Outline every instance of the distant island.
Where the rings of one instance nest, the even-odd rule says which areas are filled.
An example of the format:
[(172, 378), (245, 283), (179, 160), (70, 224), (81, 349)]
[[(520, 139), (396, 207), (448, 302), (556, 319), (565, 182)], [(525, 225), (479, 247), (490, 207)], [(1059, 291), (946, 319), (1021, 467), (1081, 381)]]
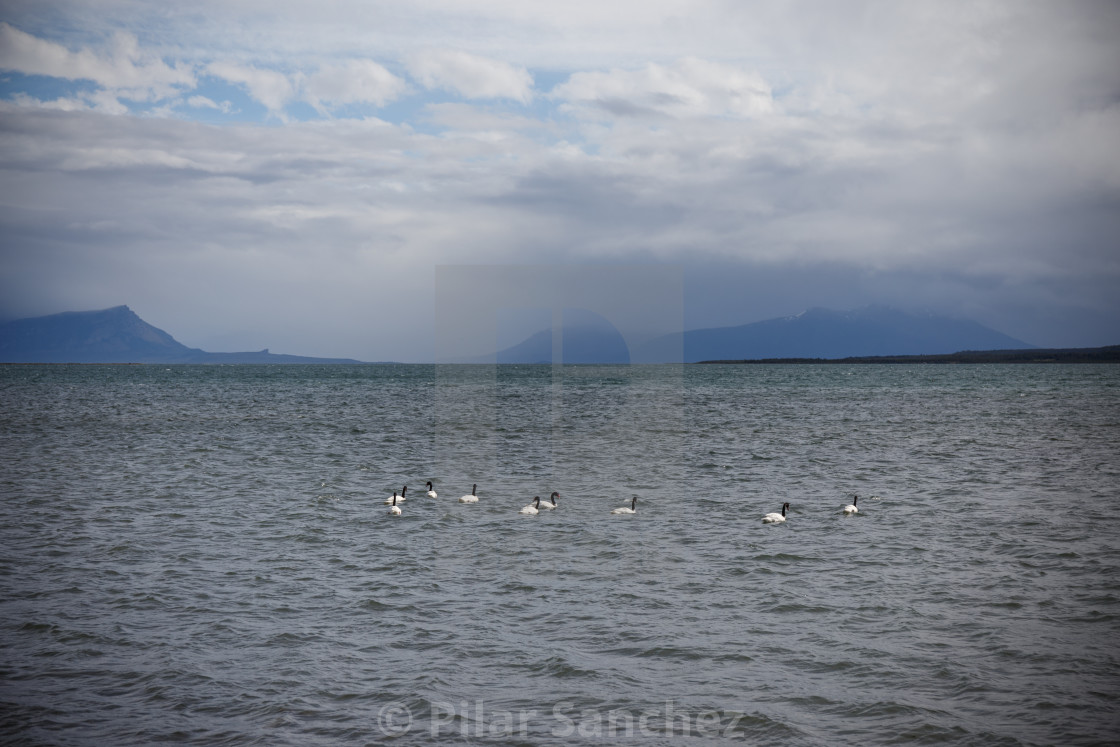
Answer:
[(1120, 345), (1093, 348), (1043, 349), (974, 351), (964, 351), (948, 354), (884, 356), (858, 356), (842, 358), (779, 358), (700, 361), (699, 364), (890, 364), (1019, 363), (1120, 363)]
[(15, 320), (0, 325), (0, 363), (89, 363), (112, 364), (141, 363), (178, 364), (243, 364), (247, 363), (288, 364), (363, 363), (357, 360), (340, 358), (320, 358), (270, 353), (268, 349), (258, 351), (215, 353), (185, 346), (164, 331), (145, 322), (126, 305), (96, 311), (66, 312), (47, 316)]

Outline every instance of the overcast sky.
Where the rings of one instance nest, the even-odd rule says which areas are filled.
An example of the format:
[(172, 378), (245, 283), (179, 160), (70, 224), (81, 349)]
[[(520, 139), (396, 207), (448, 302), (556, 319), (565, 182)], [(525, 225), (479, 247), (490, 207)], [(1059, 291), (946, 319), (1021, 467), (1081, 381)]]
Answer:
[(1090, 346), (1120, 343), (1120, 2), (759, 2), (684, 0), (529, 2), (522, 0), (222, 0), (170, 3), (141, 0), (4, 0), (0, 13), (0, 318), (125, 305), (189, 346), (215, 351), (253, 350), (374, 360), (432, 359), (437, 266), (662, 263), (683, 268), (685, 328), (742, 324), (822, 306), (842, 310), (873, 303), (968, 317), (1038, 346)]

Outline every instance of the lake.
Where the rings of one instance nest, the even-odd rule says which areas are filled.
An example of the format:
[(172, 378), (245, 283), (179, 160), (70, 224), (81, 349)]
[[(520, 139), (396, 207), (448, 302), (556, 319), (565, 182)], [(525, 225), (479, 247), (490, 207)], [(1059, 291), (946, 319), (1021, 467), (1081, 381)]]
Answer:
[[(0, 366), (0, 549), (0, 738), (19, 744), (427, 744), (437, 741), (540, 745), (582, 743), (838, 745), (895, 744), (995, 745), (1115, 743), (1120, 723), (1120, 365), (430, 366), (145, 366)], [(556, 491), (558, 508), (527, 517), (518, 509)], [(401, 516), (390, 516), (385, 500), (408, 485)], [(786, 522), (761, 523), (788, 501)], [(635, 515), (611, 515), (636, 497)], [(478, 503), (458, 502), (476, 484)], [(858, 494), (858, 514), (842, 513)]]

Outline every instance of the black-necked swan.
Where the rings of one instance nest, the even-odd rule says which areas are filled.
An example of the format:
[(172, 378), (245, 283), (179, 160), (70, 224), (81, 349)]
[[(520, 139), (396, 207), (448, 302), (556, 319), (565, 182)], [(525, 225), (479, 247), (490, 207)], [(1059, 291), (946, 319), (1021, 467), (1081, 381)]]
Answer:
[(550, 497), (550, 502), (543, 502), (539, 504), (539, 509), (547, 509), (549, 510), (557, 508), (556, 498), (560, 497), (558, 492), (553, 492)]
[(611, 514), (636, 514), (636, 502), (638, 498), (636, 495), (632, 499), (631, 507), (620, 507), (615, 509), (611, 511)]
[(778, 523), (786, 521), (786, 512), (790, 504), (788, 502), (783, 504), (781, 513), (773, 512), (766, 514), (762, 519), (762, 523)]
[(437, 493), (434, 491), (434, 487), (431, 481), (427, 481), (426, 485), (428, 489), (427, 494), (428, 497), (435, 498), (437, 497)]
[(389, 510), (389, 515), (401, 515), (402, 512), (400, 507), (396, 505), (396, 497), (394, 493), (393, 503)]
[(843, 511), (845, 514), (849, 514), (858, 513), (858, 509), (856, 504), (858, 503), (858, 495), (854, 495), (852, 504), (844, 506)]
[(400, 496), (397, 495), (396, 491), (394, 491), (392, 496), (384, 501), (385, 506), (391, 504), (396, 505), (398, 501), (402, 501), (405, 500), (403, 494)]
[(537, 515), (539, 512), (540, 498), (535, 496), (533, 504), (522, 507), (518, 513), (528, 515)]
[(476, 496), (477, 484), (473, 484), (472, 487), (472, 493), (469, 495), (464, 495), (457, 500), (461, 503), (478, 503), (478, 497)]

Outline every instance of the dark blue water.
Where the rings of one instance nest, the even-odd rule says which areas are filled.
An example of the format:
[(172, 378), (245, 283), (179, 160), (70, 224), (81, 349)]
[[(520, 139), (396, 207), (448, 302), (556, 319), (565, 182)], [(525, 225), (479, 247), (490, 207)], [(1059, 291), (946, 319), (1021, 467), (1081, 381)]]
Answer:
[[(426, 744), (437, 740), (510, 744), (743, 742), (753, 744), (1109, 744), (1120, 735), (1120, 366), (984, 366), (435, 367), (431, 366), (0, 367), (0, 740), (22, 744)], [(559, 509), (522, 517), (519, 508), (556, 490)], [(401, 517), (390, 517), (383, 500), (408, 484)], [(761, 524), (783, 501), (792, 504), (785, 524)], [(637, 515), (610, 515), (637, 494)], [(477, 482), (478, 504), (457, 502)], [(857, 493), (859, 514), (841, 513)]]

